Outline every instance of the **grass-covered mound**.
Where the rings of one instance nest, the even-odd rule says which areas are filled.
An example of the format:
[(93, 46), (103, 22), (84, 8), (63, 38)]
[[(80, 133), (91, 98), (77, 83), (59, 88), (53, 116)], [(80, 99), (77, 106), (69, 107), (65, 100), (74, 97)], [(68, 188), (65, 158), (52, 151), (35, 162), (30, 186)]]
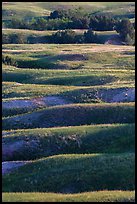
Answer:
[(33, 128), (37, 128), (67, 126), (75, 126), (84, 125), (99, 124), (120, 123), (134, 123), (135, 119), (135, 107), (134, 103), (113, 103), (111, 104), (105, 103), (101, 104), (77, 104), (73, 105), (56, 106), (40, 110), (41, 111), (34, 111), (34, 112), (10, 117), (6, 118), (3, 119), (3, 130), (18, 129)]
[(88, 192), (77, 194), (65, 194), (47, 193), (37, 193), (39, 192), (31, 193), (3, 193), (2, 196), (2, 201), (5, 202), (135, 202), (135, 191), (99, 191), (95, 192)]
[[(21, 114), (30, 112), (42, 109), (47, 107), (61, 105), (69, 104), (86, 103), (92, 104), (95, 103), (118, 103), (123, 102), (125, 103), (130, 102), (134, 102), (135, 100), (135, 88), (131, 86), (131, 87), (125, 86), (127, 87), (109, 87), (105, 86), (100, 88), (99, 86), (86, 88), (86, 87), (79, 88), (75, 89), (74, 87), (70, 87), (70, 91), (68, 87), (60, 86), (64, 89), (64, 93), (62, 88), (62, 90), (57, 87), (52, 86), (48, 87), (47, 85), (42, 87), (45, 92), (41, 94), (44, 96), (38, 97), (37, 95), (40, 91), (40, 86), (33, 87), (33, 91), (30, 93), (28, 87), (31, 85), (14, 84), (16, 86), (12, 89), (8, 88), (8, 89), (3, 88), (5, 97), (9, 96), (10, 95), (15, 96), (16, 94), (20, 97), (22, 92), (25, 97), (28, 94), (23, 91), (25, 89), (31, 94), (31, 98), (22, 97), (12, 98), (7, 98), (3, 99), (2, 104), (2, 113), (3, 117), (6, 117)], [(58, 93), (53, 95), (51, 93)], [(7, 84), (3, 86), (6, 87), (7, 86)], [(12, 92), (13, 90), (14, 88), (14, 92)]]
[(11, 98), (24, 97), (29, 98), (45, 96), (49, 95), (60, 94), (67, 91), (78, 89), (78, 87), (70, 86), (51, 85), (47, 85), (31, 84), (21, 84), (14, 82), (3, 82), (3, 86), (2, 95), (3, 98)]
[[(19, 99), (34, 98), (49, 96), (60, 96), (71, 102), (76, 103), (88, 103), (95, 102), (93, 103), (100, 102), (119, 102), (117, 101), (113, 101), (113, 99), (116, 95), (120, 94), (120, 97), (118, 97), (120, 101), (132, 101), (128, 99), (131, 94), (132, 96), (130, 97), (134, 98), (134, 83), (131, 79), (131, 81), (123, 82), (121, 80), (120, 84), (111, 85), (93, 86), (88, 86), (90, 87), (84, 86), (74, 86), (54, 85), (34, 84), (24, 84), (13, 82), (3, 82), (2, 93), (2, 97), (7, 100), (9, 97), (9, 100), (13, 100), (13, 98)], [(126, 92), (127, 94), (127, 99), (126, 96)], [(122, 100), (120, 99), (122, 96)]]
[[(21, 44), (15, 47), (16, 44), (4, 44), (3, 47), (3, 62), (6, 63), (4, 60), (6, 57), (10, 58), (12, 62), (16, 62), (16, 66), (22, 68), (48, 69), (52, 69), (59, 70), (57, 69), (68, 70), (76, 70), (88, 68), (88, 69), (95, 68), (109, 68), (111, 67), (119, 69), (130, 69), (135, 70), (135, 65), (134, 58), (135, 60), (134, 51), (134, 46), (129, 46), (128, 48), (123, 46), (114, 47), (114, 45), (110, 45), (105, 49), (104, 45), (95, 45), (90, 46), (90, 44), (73, 44), (68, 47), (68, 44), (62, 45), (51, 44), (51, 47), (49, 47), (49, 44), (39, 44), (37, 48), (35, 43), (33, 49), (31, 44)], [(66, 52), (66, 45), (70, 50)], [(27, 47), (29, 49), (26, 51)], [(85, 47), (82, 46), (85, 45)]]
[(135, 174), (134, 163), (135, 165), (134, 157), (134, 153), (123, 153), (119, 154), (84, 154), (59, 155), (49, 157), (34, 161), (31, 163), (23, 166), (11, 173), (3, 176), (3, 192), (51, 192), (74, 193), (83, 192), (87, 191), (106, 190), (134, 190), (134, 178)]
[(4, 44), (8, 44), (12, 43), (14, 44), (18, 43), (21, 44), (25, 44), (30, 43), (28, 44), (39, 43), (48, 43), (49, 39), (49, 35), (50, 36), (57, 31), (38, 31), (34, 30), (20, 29), (2, 29), (2, 43)]
[(13, 66), (5, 65), (3, 64), (2, 76), (4, 81), (23, 83), (30, 84), (45, 84), (52, 85), (81, 86), (87, 86), (104, 85), (109, 84), (113, 85), (114, 84), (118, 84), (119, 86), (123, 83), (124, 85), (129, 84), (129, 85), (133, 84), (135, 79), (133, 70), (119, 70), (111, 68), (108, 70), (104, 68), (104, 69), (103, 73), (96, 70), (91, 69), (79, 70), (53, 70), (33, 69), (27, 69), (17, 68)]
[[(38, 84), (45, 84), (58, 85), (85, 86), (103, 85), (105, 84), (115, 82), (115, 81), (121, 79), (119, 78), (125, 79), (129, 78), (131, 81), (132, 77), (131, 73), (130, 75), (130, 72), (128, 76), (125, 72), (122, 76), (120, 73), (120, 77), (118, 74), (108, 74), (110, 75), (104, 74), (99, 74), (101, 73), (94, 74), (86, 72), (85, 74), (77, 72), (73, 70), (72, 70), (68, 72), (65, 71), (63, 74), (63, 71), (61, 70), (55, 70), (54, 72), (49, 70), (23, 69), (13, 67), (9, 67), (5, 68), (4, 67), (3, 65), (3, 79), (5, 81), (17, 82), (21, 83)], [(64, 74), (64, 76), (59, 76), (62, 75), (63, 75)]]
[(62, 92), (62, 97), (63, 97), (67, 100), (69, 100), (73, 102), (74, 103), (101, 103), (105, 102), (109, 103), (118, 102), (134, 102), (135, 100), (135, 91), (134, 84), (132, 87), (132, 84), (128, 85), (124, 84), (118, 87), (117, 85), (115, 86), (111, 85), (103, 86), (98, 86), (90, 87), (86, 88), (84, 87), (77, 89), (67, 91), (63, 93)]
[(61, 154), (84, 153), (117, 153), (130, 152), (134, 152), (135, 128), (135, 124), (115, 124), (112, 125), (98, 125), (70, 127), (64, 128), (65, 127), (59, 128), (50, 128), (18, 130), (4, 132), (4, 135), (2, 139), (3, 145), (3, 151), (2, 156), (4, 161), (26, 160), (30, 160), (48, 156), (53, 155)]

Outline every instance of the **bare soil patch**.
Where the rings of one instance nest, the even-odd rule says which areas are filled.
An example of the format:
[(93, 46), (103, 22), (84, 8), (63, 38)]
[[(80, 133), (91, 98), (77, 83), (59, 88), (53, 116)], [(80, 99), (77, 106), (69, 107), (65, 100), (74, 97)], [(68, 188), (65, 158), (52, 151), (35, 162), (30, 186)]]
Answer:
[(111, 101), (109, 102), (125, 102), (123, 101), (134, 102), (135, 100), (135, 88), (131, 88), (121, 91), (115, 95), (113, 97)]
[(44, 97), (40, 97), (26, 100), (25, 98), (24, 100), (22, 99), (13, 100), (2, 102), (2, 107), (6, 109), (23, 108), (36, 108), (41, 106), (45, 107), (45, 106), (49, 107), (50, 106), (60, 105), (69, 104), (70, 102), (66, 100), (59, 96), (48, 96)]
[[(7, 141), (7, 137), (6, 136), (6, 141), (4, 137), (2, 139), (2, 161), (16, 160), (20, 160), (17, 158), (21, 157), (18, 155), (22, 154), (22, 151), (26, 152), (31, 151), (31, 152), (34, 151), (35, 153), (36, 149), (40, 149), (41, 148), (39, 139), (38, 138), (34, 139), (36, 138), (32, 138), (30, 139), (26, 134), (26, 137), (23, 139), (21, 139), (17, 141)], [(17, 157), (16, 158), (16, 159), (13, 158)]]
[(11, 144), (4, 144), (3, 142), (2, 147), (2, 160), (4, 161), (8, 159), (6, 158), (9, 158), (13, 156), (13, 154), (18, 153), (18, 151), (21, 151), (21, 148), (25, 145), (25, 141), (21, 140), (23, 141), (17, 141)]
[(112, 35), (105, 43), (105, 44), (118, 45), (123, 45), (123, 44), (119, 36), (115, 35)]
[(99, 92), (97, 92), (96, 97), (100, 99), (105, 102), (109, 103), (120, 102), (134, 102), (135, 100), (135, 88), (113, 88), (115, 89), (111, 88), (113, 89), (103, 90), (99, 90)]
[(19, 168), (20, 167), (25, 165), (26, 164), (32, 162), (30, 161), (10, 161), (6, 162), (2, 162), (2, 175), (8, 174), (14, 171), (14, 170)]

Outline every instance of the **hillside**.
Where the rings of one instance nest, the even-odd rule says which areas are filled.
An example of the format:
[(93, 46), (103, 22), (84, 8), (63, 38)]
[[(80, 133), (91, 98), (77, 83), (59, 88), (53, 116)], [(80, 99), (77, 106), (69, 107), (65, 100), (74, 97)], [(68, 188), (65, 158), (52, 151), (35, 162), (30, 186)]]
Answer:
[[(135, 2), (2, 2), (2, 19), (3, 23), (2, 36), (2, 202), (135, 202), (135, 83), (135, 51), (134, 40)], [(59, 10), (69, 10), (72, 14), (71, 19), (49, 19), (50, 13)], [(100, 29), (91, 30), (88, 26), (83, 29), (77, 28), (78, 22), (90, 25), (95, 21), (101, 23)], [(123, 26), (125, 21), (128, 30), (124, 30), (126, 34), (122, 39), (118, 26)], [(108, 30), (104, 29), (108, 23), (112, 24)], [(103, 24), (104, 15), (111, 16), (106, 18), (105, 24)], [(70, 30), (64, 29), (66, 25), (70, 25)], [(88, 19), (86, 15), (91, 15), (92, 19)], [(78, 16), (80, 11), (84, 17)], [(126, 21), (121, 20), (126, 17)]]
[(120, 15), (118, 16), (127, 15), (134, 15), (135, 9), (135, 2), (77, 2), (51, 2), (35, 2), (35, 4), (32, 2), (27, 2), (27, 4), (23, 2), (3, 2), (3, 19), (10, 19), (16, 15), (20, 17), (27, 17), (48, 15), (50, 11), (60, 8), (62, 9), (66, 9), (73, 8), (82, 7), (84, 10), (89, 11), (94, 13), (95, 12), (111, 13), (114, 15)]

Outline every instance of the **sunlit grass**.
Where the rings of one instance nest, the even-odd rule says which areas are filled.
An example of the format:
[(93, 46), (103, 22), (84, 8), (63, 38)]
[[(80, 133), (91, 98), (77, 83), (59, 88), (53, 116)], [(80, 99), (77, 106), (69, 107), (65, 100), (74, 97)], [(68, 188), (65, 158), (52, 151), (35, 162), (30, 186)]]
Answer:
[(76, 194), (67, 194), (49, 193), (40, 193), (36, 192), (32, 193), (2, 193), (2, 201), (5, 202), (135, 202), (135, 191), (98, 191), (96, 192), (88, 192)]

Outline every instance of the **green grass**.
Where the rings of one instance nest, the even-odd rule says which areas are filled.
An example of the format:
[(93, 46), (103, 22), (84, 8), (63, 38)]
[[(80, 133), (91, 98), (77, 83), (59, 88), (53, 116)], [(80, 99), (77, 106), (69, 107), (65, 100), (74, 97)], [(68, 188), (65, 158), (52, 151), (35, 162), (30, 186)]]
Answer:
[[(37, 16), (42, 16), (49, 15), (50, 12), (58, 8), (62, 8), (65, 9), (82, 7), (85, 11), (92, 13), (98, 12), (99, 13), (103, 13), (107, 12), (115, 16), (125, 17), (131, 17), (133, 18), (134, 13), (135, 15), (135, 2), (54, 2), (54, 4), (51, 2), (33, 2), (35, 3), (29, 2), (26, 3), (22, 2), (10, 2), (6, 4), (3, 3), (3, 10), (8, 11), (4, 13), (3, 14), (3, 20), (6, 19), (8, 19), (7, 20), (15, 17), (19, 18)], [(13, 14), (13, 16), (10, 15), (11, 11)], [(129, 8), (130, 6), (130, 10)]]
[(135, 126), (134, 124), (109, 124), (104, 125), (97, 125), (85, 126), (53, 128), (32, 129), (8, 131), (4, 133), (4, 135), (2, 139), (3, 145), (13, 145), (17, 143), (23, 143), (24, 145), (18, 149), (12, 152), (12, 154), (3, 155), (3, 161), (14, 161), (30, 160), (40, 158), (46, 156), (56, 155), (61, 153), (65, 154), (80, 153), (115, 153), (130, 152), (134, 152)]
[[(74, 103), (102, 103), (107, 102), (109, 103), (116, 102), (115, 98), (114, 97), (118, 95), (119, 95), (119, 101), (117, 102), (129, 102), (128, 99), (124, 98), (124, 94), (128, 91), (126, 90), (134, 90), (134, 89), (131, 85), (131, 83), (129, 87), (127, 84), (120, 85), (120, 83), (118, 87), (118, 83), (116, 86), (110, 85), (109, 84), (106, 86), (97, 86), (85, 88), (81, 88), (64, 92), (63, 94), (62, 92), (62, 97), (71, 101)], [(121, 100), (120, 98), (121, 96)]]
[(3, 192), (53, 192), (72, 193), (76, 193), (88, 191), (105, 190), (134, 190), (134, 170), (134, 153), (124, 153), (122, 154), (76, 154), (52, 156), (47, 158), (43, 158), (39, 160), (34, 161), (31, 163), (21, 167), (12, 173), (3, 176)]
[[(22, 84), (14, 82), (3, 82), (2, 85), (2, 95), (3, 99), (12, 98), (20, 98), (20, 99), (40, 97), (44, 96), (55, 95), (61, 96), (65, 99), (66, 99), (75, 103), (80, 103), (87, 102), (85, 103), (98, 102), (105, 101), (113, 98), (114, 94), (116, 94), (120, 92), (118, 91), (123, 91), (130, 88), (134, 88), (134, 83), (135, 82), (131, 81), (125, 83), (121, 81), (121, 83), (102, 85), (103, 86), (96, 85), (98, 86), (78, 86), (60, 85), (56, 85), (32, 84)], [(100, 96), (101, 93), (105, 95)], [(103, 84), (103, 78), (102, 80), (101, 84), (102, 82)]]
[[(14, 43), (24, 44), (29, 43), (27, 44), (43, 43), (47, 43), (49, 42), (49, 38), (52, 34), (56, 32), (57, 31), (38, 31), (34, 30), (20, 29), (2, 29), (2, 42), (3, 44), (7, 44), (11, 43), (16, 44)], [(14, 37), (14, 40), (13, 40), (13, 36), (14, 36), (16, 35), (16, 37)]]
[(95, 32), (98, 36), (100, 40), (100, 43), (104, 43), (110, 39), (115, 36), (115, 37), (119, 36), (117, 32), (114, 30), (112, 31), (97, 31)]
[[(4, 34), (8, 36), (8, 35), (15, 34), (22, 34), (26, 36), (34, 35), (36, 36), (40, 36), (51, 35), (57, 31), (49, 30), (41, 31), (35, 30), (21, 29), (17, 29), (7, 28), (9, 29), (3, 28), (2, 30), (2, 34)], [(103, 37), (107, 36), (106, 37), (106, 38), (108, 37), (112, 37), (110, 36), (118, 33), (114, 30), (115, 31), (95, 31), (97, 34)], [(88, 30), (86, 29), (71, 29), (74, 30), (76, 33), (81, 34), (83, 33)], [(131, 21), (135, 20), (134, 17)]]
[[(35, 110), (38, 110), (44, 107), (42, 106), (40, 106), (36, 108), (32, 107), (19, 108), (21, 107), (17, 108), (19, 107), (11, 108), (6, 109), (8, 108), (3, 108), (2, 111), (2, 116), (5, 117), (17, 115), (30, 112), (31, 110), (31, 112)], [(45, 106), (46, 108), (46, 105)]]
[[(125, 84), (122, 86), (102, 86), (102, 88), (99, 87), (101, 86), (87, 87), (78, 87), (77, 89), (74, 87), (70, 87), (66, 86), (66, 90), (64, 86), (59, 86), (55, 88), (54, 86), (43, 86), (43, 92), (41, 95), (41, 88), (38, 84), (36, 87), (35, 85), (33, 91), (30, 84), (21, 86), (23, 85), (16, 84), (19, 85), (11, 88), (13, 89), (9, 89), (6, 82), (6, 87), (4, 84), (3, 87), (3, 104), (15, 103), (14, 104), (14, 106), (8, 106), (8, 108), (3, 105), (2, 109), (2, 113), (3, 117), (5, 117), (22, 114), (25, 113), (34, 111), (52, 106), (59, 105), (57, 102), (55, 103), (55, 99), (50, 99), (50, 101), (46, 103), (47, 102), (40, 103), (40, 104), (33, 102), (33, 98), (35, 100), (42, 100), (47, 97), (48, 97), (52, 96), (57, 98), (56, 100), (60, 100), (60, 106), (62, 102), (62, 106), (64, 102), (69, 104), (74, 103), (72, 104), (81, 103), (89, 103), (93, 104), (97, 103), (99, 104), (116, 102), (117, 101), (114, 97), (117, 95), (117, 99), (119, 98), (118, 103), (122, 102), (126, 103), (129, 102), (134, 101), (134, 99), (132, 95), (132, 99), (124, 97), (126, 93), (134, 95), (135, 88), (131, 84), (129, 85)], [(25, 103), (23, 108), (23, 105), (24, 104), (26, 99), (30, 101), (34, 106), (25, 107)], [(18, 106), (16, 103), (17, 100), (22, 101), (22, 106)], [(30, 96), (29, 87), (32, 89), (31, 94)], [(25, 92), (24, 94), (24, 90), (26, 90)], [(43, 95), (44, 98), (42, 98)], [(62, 92), (61, 90), (62, 87)]]
[(95, 192), (88, 192), (77, 194), (71, 194), (67, 195), (65, 194), (47, 193), (37, 193), (39, 192), (31, 193), (3, 193), (2, 196), (2, 202), (135, 202), (135, 192), (133, 191), (99, 191)]
[[(42, 8), (31, 2), (27, 2), (27, 4), (25, 4), (22, 2), (11, 2), (10, 4), (10, 2), (6, 4), (3, 3), (3, 9), (2, 7), (3, 11), (3, 20), (11, 20), (12, 18), (14, 19), (15, 17), (20, 19), (26, 17), (31, 17), (42, 16), (49, 15), (50, 13), (50, 11)], [(11, 15), (12, 14), (14, 15)]]
[(76, 104), (60, 106), (56, 106), (32, 112), (20, 115), (9, 117), (3, 119), (3, 130), (17, 129), (22, 128), (20, 129), (33, 128), (56, 127), (65, 126), (76, 126), (83, 125), (98, 124), (119, 123), (134, 123), (135, 119), (135, 107), (134, 103), (113, 103), (111, 104), (105, 103), (101, 104)]
[[(50, 42), (48, 37), (57, 32), (57, 31), (48, 30), (42, 31), (35, 30), (21, 29), (7, 29), (3, 28), (2, 30), (2, 34), (3, 44), (9, 44), (11, 41), (13, 34), (15, 34), (19, 37), (20, 41), (17, 41), (17, 44), (22, 44), (30, 43), (28, 44), (35, 43), (46, 43)], [(96, 31), (97, 34), (100, 40), (100, 44), (101, 43), (105, 44), (104, 43), (113, 36), (118, 36), (118, 34), (115, 30), (113, 31)], [(74, 30), (77, 35), (82, 34), (84, 34), (85, 31), (87, 31), (87, 29), (82, 30), (80, 29), (74, 29)], [(11, 42), (14, 43), (15, 45), (15, 42)]]
[(48, 30), (44, 31), (33, 30), (23, 29), (14, 29), (10, 28), (12, 29), (8, 28), (10, 29), (4, 29), (3, 27), (2, 32), (2, 34), (4, 34), (8, 36), (8, 35), (15, 34), (22, 34), (26, 36), (27, 36), (27, 37), (32, 35), (39, 36), (52, 35), (50, 34), (57, 32), (55, 31)]
[[(104, 46), (105, 45), (98, 45), (94, 46), (94, 44), (93, 44), (89, 46), (89, 44), (76, 45), (69, 45), (68, 49), (72, 49), (74, 48), (73, 52), (69, 53), (65, 51), (66, 52), (63, 51), (65, 49), (66, 45), (60, 45), (50, 44), (52, 45), (47, 44), (41, 45), (41, 50), (39, 46), (36, 47), (36, 43), (32, 50), (32, 45), (28, 44), (21, 44), (23, 45), (17, 47), (18, 49), (17, 50), (20, 48), (19, 53), (15, 50), (12, 53), (12, 49), (15, 49), (16, 49), (14, 44), (9, 46), (9, 44), (7, 44), (3, 46), (3, 54), (10, 57), (16, 61), (19, 68), (35, 68), (44, 69), (68, 69), (72, 70), (77, 69), (87, 69), (110, 68), (121, 69), (135, 69), (135, 62), (134, 47), (132, 46), (127, 47), (123, 46), (119, 46), (119, 50), (115, 50), (115, 46), (111, 45), (107, 46), (106, 50)], [(28, 52), (23, 52), (27, 49), (28, 47)], [(64, 52), (63, 54), (62, 51)]]
[(135, 79), (133, 70), (125, 70), (119, 69), (121, 70), (113, 69), (112, 68), (109, 70), (104, 68), (104, 69), (103, 73), (98, 71), (99, 70), (91, 69), (70, 70), (54, 70), (32, 69), (24, 68), (24, 69), (6, 65), (2, 64), (2, 73), (3, 81), (16, 82), (20, 83), (33, 84), (42, 84), (59, 85), (80, 86), (93, 86), (97, 85), (114, 84), (125, 83), (125, 82), (130, 85), (134, 83)]
[[(29, 37), (34, 37), (38, 44), (3, 44), (2, 46), (4, 55), (9, 56), (18, 62), (18, 67), (6, 65), (2, 65), (3, 90), (2, 91), (3, 102), (10, 101), (14, 99), (28, 99), (46, 96), (58, 96), (66, 100), (70, 101), (74, 104), (49, 107), (38, 107), (33, 109), (21, 108), (17, 108), (3, 109), (3, 133), (2, 142), (4, 154), (2, 156), (3, 161), (20, 160), (18, 161), (26, 160), (31, 162), (15, 170), (11, 173), (3, 176), (2, 181), (2, 202), (95, 202), (135, 202), (135, 170), (134, 166), (135, 134), (135, 103), (127, 100), (120, 103), (110, 103), (112, 98), (119, 94), (125, 94), (131, 87), (131, 93), (135, 86), (135, 46), (124, 46), (88, 44), (42, 44), (44, 36), (49, 36), (55, 31), (40, 31), (17, 29), (3, 29), (2, 34), (8, 38), (13, 33), (21, 36), (24, 41)], [(135, 8), (135, 2), (53, 2), (9, 2), (2, 5), (3, 13), (2, 20), (8, 21), (14, 18), (26, 18), (46, 16), (52, 11), (58, 8), (77, 8), (81, 5), (85, 11), (96, 14), (103, 13), (111, 14), (116, 17), (127, 17), (134, 21)], [(113, 35), (117, 35), (116, 31), (97, 32), (103, 43)], [(75, 30), (78, 35), (85, 30)]]
[(32, 97), (37, 97), (49, 95), (59, 94), (66, 91), (77, 89), (79, 87), (69, 86), (51, 85), (45, 85), (33, 84), (33, 87), (32, 84), (21, 84), (14, 82), (3, 82), (3, 92), (2, 90), (3, 98), (25, 97), (29, 98)]

